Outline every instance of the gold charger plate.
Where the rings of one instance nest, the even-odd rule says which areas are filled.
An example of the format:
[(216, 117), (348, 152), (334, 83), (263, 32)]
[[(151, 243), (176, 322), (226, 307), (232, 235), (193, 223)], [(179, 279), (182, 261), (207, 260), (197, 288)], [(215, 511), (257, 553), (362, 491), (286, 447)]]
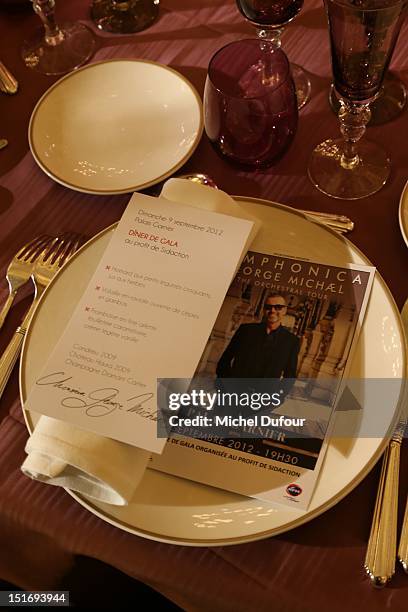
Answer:
[[(123, 508), (95, 502), (69, 491), (70, 495), (88, 510), (116, 527), (149, 539), (181, 545), (208, 546), (241, 543), (261, 539), (287, 531), (316, 517), (337, 503), (362, 480), (378, 460), (386, 445), (387, 438), (358, 437), (358, 429), (352, 438), (336, 438), (335, 428), (313, 496), (307, 513), (284, 507), (274, 507), (262, 502), (151, 470), (147, 470), (132, 502)], [(50, 284), (35, 314), (23, 347), (20, 374), (21, 397), (23, 405), (33, 381), (59, 337), (107, 244), (114, 225), (91, 239), (66, 265)], [(352, 262), (366, 265), (370, 262), (350, 242), (323, 226), (309, 220), (302, 214), (286, 206), (252, 198), (235, 197), (236, 205), (262, 220), (262, 226), (251, 249), (263, 252), (279, 252), (321, 261), (324, 253), (325, 262), (340, 265)], [(353, 358), (350, 378), (392, 378), (403, 380), (406, 366), (405, 338), (398, 310), (385, 283), (377, 272), (364, 323)], [(392, 429), (398, 417), (400, 393), (397, 398), (390, 398), (386, 420), (388, 430)], [(32, 433), (38, 415), (25, 413), (27, 427)], [(370, 418), (370, 405), (363, 405), (361, 422)]]

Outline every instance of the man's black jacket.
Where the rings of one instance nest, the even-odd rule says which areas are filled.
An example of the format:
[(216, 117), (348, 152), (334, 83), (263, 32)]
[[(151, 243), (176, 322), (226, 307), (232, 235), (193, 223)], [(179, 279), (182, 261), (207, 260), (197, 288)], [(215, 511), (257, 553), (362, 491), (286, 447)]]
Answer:
[(299, 338), (281, 325), (275, 330), (268, 334), (264, 323), (241, 324), (234, 335), (219, 361), (216, 372), (218, 378), (296, 378), (297, 362), (300, 344)]

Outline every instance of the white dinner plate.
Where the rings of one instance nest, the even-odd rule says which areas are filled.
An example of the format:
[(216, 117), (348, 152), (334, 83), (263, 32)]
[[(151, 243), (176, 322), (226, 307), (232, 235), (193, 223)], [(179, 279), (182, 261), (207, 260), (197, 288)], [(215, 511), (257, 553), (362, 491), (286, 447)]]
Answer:
[(401, 231), (405, 242), (408, 247), (408, 181), (404, 188), (400, 198), (399, 209), (399, 222)]
[(195, 89), (181, 74), (166, 66), (146, 60), (109, 60), (88, 65), (65, 76), (48, 89), (34, 108), (29, 125), (29, 140), (30, 148), (36, 162), (51, 178), (71, 189), (94, 194), (113, 194), (130, 192), (147, 187), (165, 179), (181, 167), (193, 153), (202, 135), (203, 124), (201, 99)]
[[(71, 496), (93, 513), (115, 526), (146, 538), (178, 544), (208, 546), (242, 543), (281, 533), (308, 521), (337, 503), (361, 481), (379, 458), (387, 442), (385, 437), (374, 438), (370, 437), (336, 438), (335, 428), (308, 512), (304, 513), (294, 509), (269, 505), (256, 499), (248, 498), (148, 469), (145, 474), (133, 500), (128, 506), (118, 507), (96, 502), (70, 491)], [(54, 279), (47, 290), (35, 314), (23, 347), (20, 374), (20, 387), (23, 406), (29, 390), (65, 326), (80, 296), (88, 283), (113, 231), (113, 225), (88, 242), (68, 263)], [(368, 261), (350, 242), (323, 226), (309, 220), (303, 215), (283, 205), (237, 196), (236, 204), (263, 222), (251, 249), (262, 252), (277, 252), (295, 257), (304, 257), (341, 266), (350, 262), (367, 265)], [(361, 331), (349, 374), (350, 378), (391, 378), (402, 381), (406, 365), (405, 340), (399, 313), (388, 289), (380, 275), (376, 273), (363, 327)], [(390, 400), (388, 424), (391, 429), (398, 417), (399, 396)], [(31, 433), (38, 416), (25, 412), (27, 425)], [(370, 419), (370, 406), (363, 403), (363, 419)]]

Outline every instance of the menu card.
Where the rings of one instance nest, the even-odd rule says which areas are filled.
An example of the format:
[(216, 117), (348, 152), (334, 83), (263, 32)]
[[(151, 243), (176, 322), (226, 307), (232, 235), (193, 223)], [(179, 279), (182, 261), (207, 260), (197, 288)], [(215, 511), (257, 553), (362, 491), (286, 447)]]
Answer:
[(157, 438), (157, 412), (156, 395), (157, 377), (189, 378), (193, 375), (229, 286), (253, 228), (254, 222), (136, 193), (131, 199), (93, 276), (63, 334), (40, 375), (36, 380), (24, 408), (69, 422), (81, 428), (131, 444), (152, 452), (161, 453), (166, 440)]

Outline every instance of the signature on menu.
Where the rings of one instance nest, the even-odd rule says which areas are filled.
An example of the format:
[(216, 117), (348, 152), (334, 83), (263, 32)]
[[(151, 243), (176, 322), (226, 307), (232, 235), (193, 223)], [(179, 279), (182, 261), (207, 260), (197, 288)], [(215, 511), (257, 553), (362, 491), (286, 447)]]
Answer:
[(133, 396), (121, 402), (118, 401), (119, 389), (112, 387), (107, 387), (86, 391), (73, 385), (73, 376), (66, 376), (64, 372), (54, 372), (40, 378), (36, 381), (36, 385), (41, 386), (51, 386), (60, 390), (63, 395), (60, 402), (62, 407), (73, 409), (83, 410), (86, 415), (90, 417), (104, 417), (118, 410), (135, 413), (144, 418), (151, 420), (157, 421), (156, 411), (144, 405), (155, 396), (152, 392), (148, 392)]

